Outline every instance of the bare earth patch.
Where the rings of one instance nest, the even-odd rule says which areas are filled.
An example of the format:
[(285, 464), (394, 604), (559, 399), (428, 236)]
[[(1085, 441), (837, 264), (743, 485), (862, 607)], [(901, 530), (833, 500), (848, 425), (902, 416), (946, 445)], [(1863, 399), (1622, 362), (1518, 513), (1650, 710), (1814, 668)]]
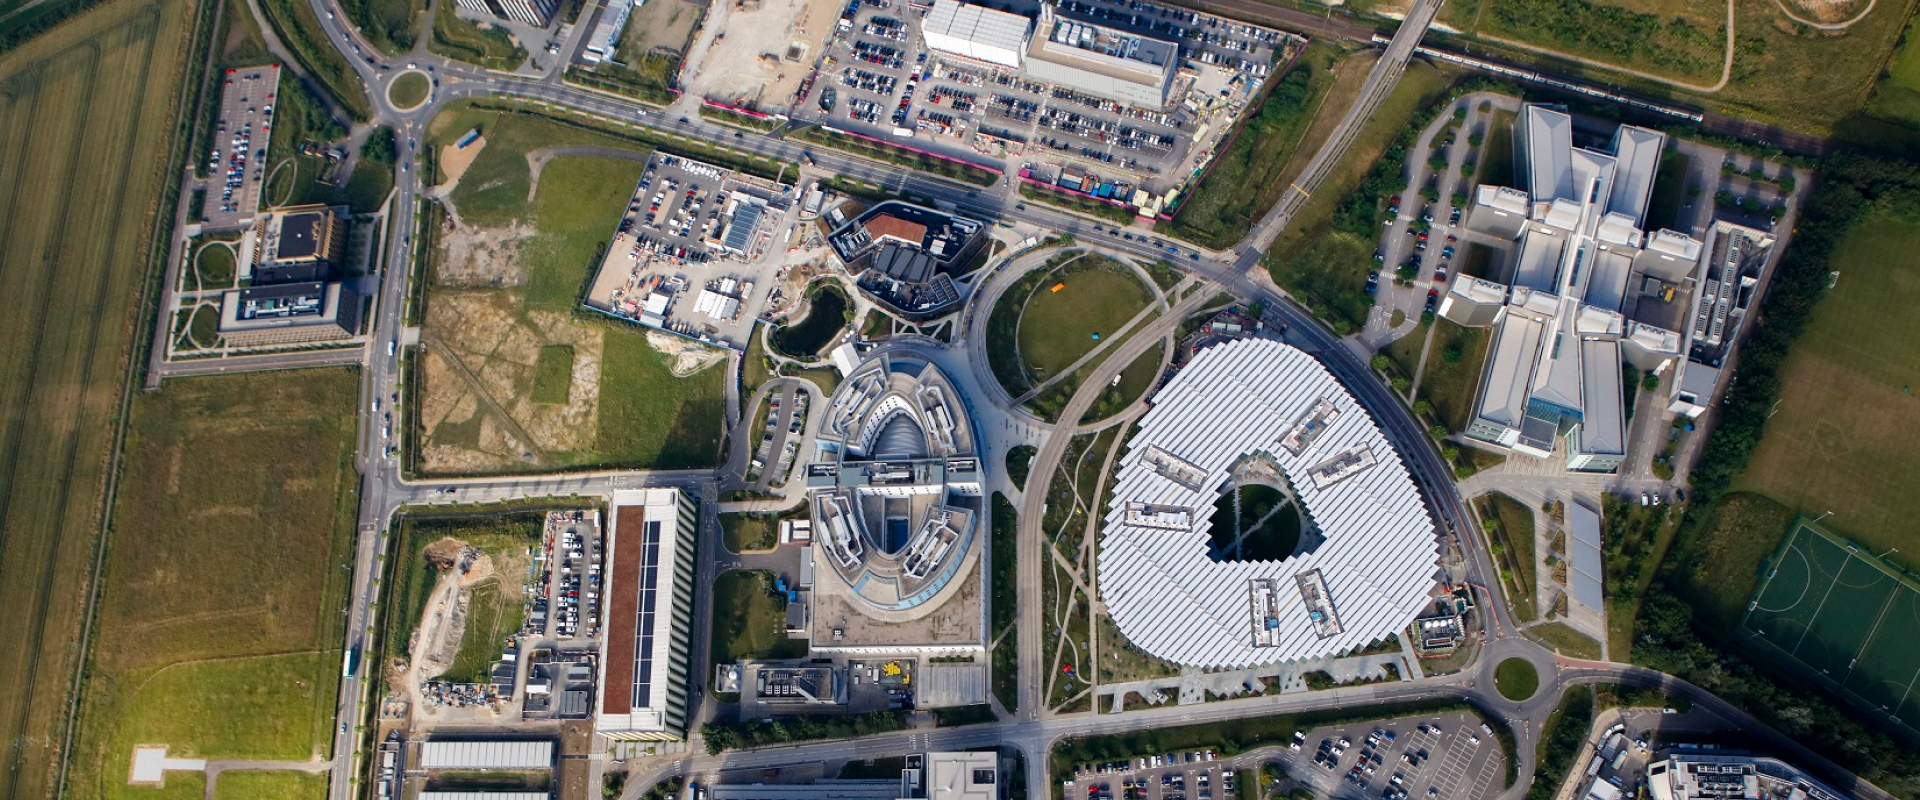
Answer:
[[(448, 352), (424, 359), (424, 387), (420, 414), (425, 433), (421, 467), (432, 472), (452, 473), (482, 471), (527, 465), (529, 451), (561, 452), (591, 449), (598, 429), (598, 393), (603, 347), (603, 331), (580, 323), (561, 313), (525, 311), (512, 293), (488, 290), (440, 291), (429, 305), (427, 325)], [(567, 404), (532, 403), (531, 385), (540, 347), (567, 344), (575, 353)], [(455, 358), (464, 369), (448, 362)]]
[(648, 345), (673, 361), (669, 370), (675, 377), (684, 378), (698, 373), (725, 359), (725, 351), (655, 330), (649, 330), (647, 334)]
[(1796, 16), (1822, 23), (1837, 23), (1853, 18), (1866, 8), (1869, 0), (1778, 0)]
[(435, 282), (448, 287), (498, 287), (523, 285), (526, 280), (526, 272), (519, 262), (520, 244), (538, 232), (531, 226), (517, 223), (505, 227), (485, 228), (449, 223), (449, 228), (442, 238), (440, 255), (436, 262)]
[(488, 143), (484, 135), (462, 149), (450, 144), (442, 147), (438, 162), (440, 169), (446, 173), (447, 181), (440, 188), (450, 192)]
[(784, 109), (818, 56), (818, 44), (826, 39), (843, 5), (835, 0), (768, 0), (755, 8), (736, 7), (728, 12), (726, 35), (715, 40), (703, 63), (692, 90), (700, 96), (734, 102), (742, 99), (765, 108)]

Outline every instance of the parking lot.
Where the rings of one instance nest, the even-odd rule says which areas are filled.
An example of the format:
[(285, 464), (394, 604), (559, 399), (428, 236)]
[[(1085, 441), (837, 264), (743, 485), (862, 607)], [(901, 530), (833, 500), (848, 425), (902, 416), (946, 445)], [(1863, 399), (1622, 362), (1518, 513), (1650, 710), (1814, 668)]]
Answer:
[(777, 230), (790, 229), (791, 187), (737, 173), (702, 162), (656, 153), (641, 177), (614, 234), (586, 302), (591, 308), (724, 346), (743, 348), (771, 284), (758, 264), (769, 251), (782, 249), (784, 243), (773, 240)]
[(599, 632), (603, 542), (597, 511), (557, 511), (548, 513), (545, 522), (541, 563), (543, 567), (539, 586), (526, 622), (526, 632), (540, 640), (593, 639)]
[(207, 156), (203, 216), (207, 227), (213, 229), (237, 228), (249, 222), (259, 208), (268, 162), (268, 146), (280, 71), (277, 65), (227, 70), (223, 80), (222, 93), (211, 152)]
[(1213, 749), (1167, 753), (1118, 761), (1083, 765), (1067, 788), (1068, 800), (1185, 800), (1223, 800), (1236, 797), (1236, 769), (1257, 767), (1257, 760), (1245, 756), (1234, 759), (1221, 759)]
[(1424, 717), (1411, 717), (1373, 723), (1321, 728), (1305, 732), (1281, 761), (1296, 780), (1311, 784), (1317, 797), (1393, 800), (1465, 800), (1492, 796), (1504, 774), (1503, 755), (1493, 733), (1471, 714), (1457, 712)]
[[(847, 4), (812, 73), (791, 100), (790, 113), (795, 118), (950, 155), (1004, 159), (1008, 167), (1027, 167), (1038, 180), (1055, 182), (1066, 172), (1083, 185), (1088, 171), (1098, 178), (1089, 185), (1067, 187), (1093, 194), (1098, 186), (1122, 198), (1138, 187), (1156, 195), (1179, 185), (1203, 160), (1287, 48), (1301, 40), (1283, 33), (1147, 2), (1063, 2), (1058, 7), (1063, 17), (1093, 22), (1128, 34), (1175, 42), (1189, 71), (1176, 77), (1167, 108), (1135, 108), (1066, 87), (1035, 82), (1014, 71), (925, 49), (920, 27), (924, 9), (898, 0), (853, 0)], [(1037, 16), (1039, 5), (1016, 2), (1004, 6), (1014, 12)]]

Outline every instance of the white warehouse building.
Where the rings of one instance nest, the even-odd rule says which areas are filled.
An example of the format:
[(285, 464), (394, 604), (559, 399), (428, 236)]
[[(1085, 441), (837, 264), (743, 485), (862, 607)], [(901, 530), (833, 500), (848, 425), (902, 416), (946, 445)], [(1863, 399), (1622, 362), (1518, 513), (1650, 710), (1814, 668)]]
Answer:
[[(1115, 624), (1132, 643), (1155, 656), (1187, 666), (1227, 668), (1336, 656), (1402, 631), (1428, 605), (1437, 574), (1438, 544), (1432, 519), (1400, 458), (1368, 414), (1320, 363), (1300, 350), (1276, 341), (1250, 338), (1205, 349), (1157, 395), (1127, 446), (1103, 526), (1098, 568), (1099, 588)], [(1284, 476), (1320, 541), (1279, 560), (1221, 561), (1208, 548), (1212, 511), (1237, 469), (1251, 458)]]
[(922, 23), (922, 33), (926, 44), (930, 49), (1012, 69), (1019, 68), (1033, 20), (1027, 16), (949, 0), (936, 1)]

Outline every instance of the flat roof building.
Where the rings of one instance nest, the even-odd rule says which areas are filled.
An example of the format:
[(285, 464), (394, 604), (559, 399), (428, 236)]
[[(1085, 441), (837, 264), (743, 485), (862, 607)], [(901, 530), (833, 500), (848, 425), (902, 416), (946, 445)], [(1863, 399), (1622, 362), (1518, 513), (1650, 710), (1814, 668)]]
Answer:
[(985, 244), (984, 223), (904, 202), (888, 201), (872, 207), (831, 233), (827, 239), (862, 293), (895, 314), (914, 321), (930, 320), (958, 310), (964, 298), (961, 286), (954, 281)]
[[(1115, 623), (1132, 644), (1155, 656), (1185, 666), (1232, 668), (1341, 655), (1401, 631), (1428, 606), (1438, 570), (1438, 544), (1431, 517), (1399, 456), (1369, 415), (1324, 367), (1306, 353), (1275, 340), (1246, 339), (1207, 347), (1153, 396), (1153, 404), (1126, 445), (1102, 527), (1097, 569), (1100, 592)], [(1214, 503), (1229, 486), (1237, 467), (1254, 459), (1283, 476), (1318, 536), (1310, 548), (1278, 560), (1238, 561), (1220, 559), (1208, 546)]]
[(1033, 24), (1032, 17), (952, 0), (936, 0), (920, 25), (927, 48), (940, 52), (1011, 69), (1018, 69), (1021, 65), (1021, 57)]
[(1650, 761), (1645, 780), (1651, 800), (1849, 800), (1849, 796), (1838, 791), (1790, 764), (1775, 758), (1734, 753), (1701, 751), (1693, 753), (1673, 751), (1663, 760)]
[(310, 283), (257, 286), (223, 292), (221, 296), (221, 315), (217, 330), (227, 345), (238, 347), (303, 344), (348, 339), (358, 335), (362, 299), (343, 283)]
[(1130, 34), (1103, 25), (1056, 16), (1052, 5), (1042, 4), (1038, 28), (1027, 49), (1024, 72), (1033, 79), (1103, 97), (1137, 107), (1155, 109), (1164, 108), (1180, 62), (1179, 47), (1176, 43)]
[(998, 757), (993, 750), (937, 752), (909, 755), (899, 779), (819, 780), (806, 784), (788, 783), (717, 784), (707, 787), (711, 800), (995, 800), (999, 795)]
[(414, 766), (424, 770), (540, 770), (552, 768), (554, 761), (554, 742), (546, 740), (441, 740), (435, 739), (421, 744), (419, 762)]
[(688, 706), (688, 678), (698, 517), (695, 499), (679, 489), (616, 490), (605, 556), (608, 577), (599, 682), (601, 701), (594, 732), (613, 740), (680, 740), (685, 734)]
[(1674, 230), (1643, 233), (1644, 219), (1666, 140), (1663, 133), (1633, 126), (1616, 127), (1606, 151), (1575, 146), (1573, 117), (1557, 109), (1528, 103), (1515, 123), (1523, 190), (1482, 185), (1476, 189), (1468, 228), (1515, 240), (1511, 285), (1504, 304), (1492, 310), (1501, 285), (1462, 275), (1448, 291), (1440, 313), (1458, 323), (1496, 327), (1468, 437), (1536, 457), (1550, 457), (1562, 436), (1567, 444), (1565, 466), (1569, 471), (1616, 472), (1626, 457), (1622, 363), (1660, 373), (1680, 361), (1682, 333), (1628, 315), (1638, 306), (1647, 275), (1685, 273), (1676, 262), (1700, 251), (1699, 243)]
[(319, 281), (329, 278), (345, 256), (347, 227), (345, 206), (306, 205), (269, 210), (255, 221), (250, 277), (255, 285), (278, 283)]

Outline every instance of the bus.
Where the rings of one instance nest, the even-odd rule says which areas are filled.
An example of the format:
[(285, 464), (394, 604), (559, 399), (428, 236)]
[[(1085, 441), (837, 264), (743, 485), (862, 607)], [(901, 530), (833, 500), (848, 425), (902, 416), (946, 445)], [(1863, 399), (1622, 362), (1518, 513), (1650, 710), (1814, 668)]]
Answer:
[(342, 674), (344, 678), (354, 678), (357, 664), (357, 649), (349, 649), (345, 651), (343, 662), (343, 670)]

